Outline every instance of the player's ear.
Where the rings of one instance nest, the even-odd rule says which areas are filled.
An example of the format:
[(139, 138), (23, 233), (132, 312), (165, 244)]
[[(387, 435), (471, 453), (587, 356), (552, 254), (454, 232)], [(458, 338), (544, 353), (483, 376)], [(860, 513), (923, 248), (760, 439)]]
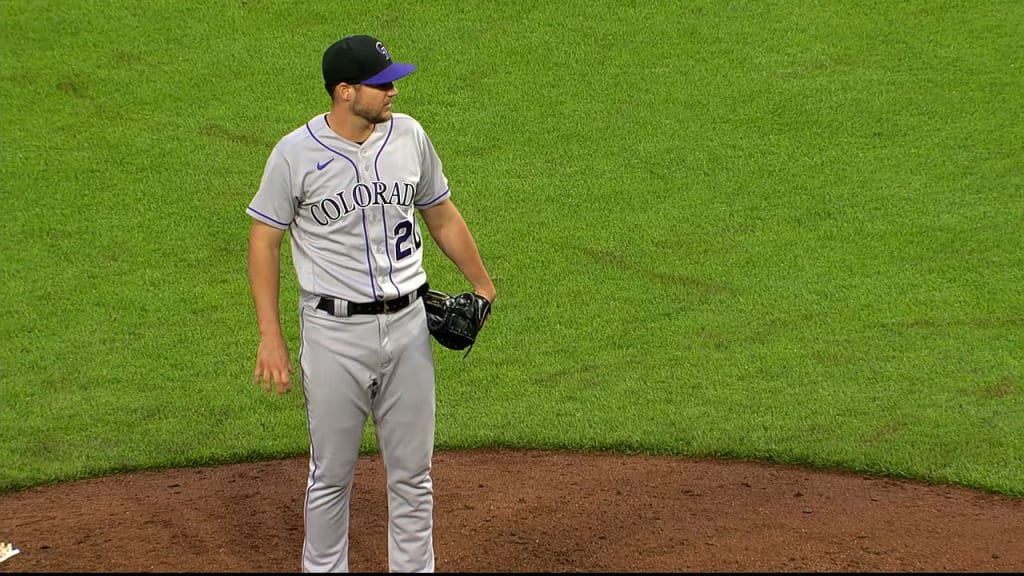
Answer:
[(347, 83), (339, 83), (335, 88), (335, 95), (336, 99), (347, 102), (353, 99), (355, 94), (355, 86)]
[(331, 98), (332, 102), (347, 100), (343, 95), (345, 87), (351, 88), (351, 86), (347, 84), (343, 83), (338, 83), (333, 85), (326, 85), (327, 91)]

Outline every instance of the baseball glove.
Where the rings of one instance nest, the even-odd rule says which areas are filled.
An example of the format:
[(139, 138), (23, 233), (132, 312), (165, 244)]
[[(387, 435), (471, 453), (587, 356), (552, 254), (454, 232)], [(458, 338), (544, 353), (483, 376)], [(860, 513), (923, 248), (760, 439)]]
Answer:
[(432, 289), (423, 296), (429, 332), (444, 347), (455, 350), (462, 350), (472, 347), (480, 330), (491, 312), (491, 304), (487, 299), (472, 292), (465, 292), (455, 295)]

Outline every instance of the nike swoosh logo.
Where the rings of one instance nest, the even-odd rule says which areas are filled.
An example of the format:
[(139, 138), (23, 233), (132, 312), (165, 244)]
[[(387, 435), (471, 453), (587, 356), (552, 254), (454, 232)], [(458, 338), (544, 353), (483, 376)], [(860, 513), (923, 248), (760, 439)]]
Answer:
[(332, 162), (333, 162), (334, 158), (331, 158), (326, 161), (322, 163), (317, 163), (316, 167), (318, 171), (323, 170), (326, 166)]

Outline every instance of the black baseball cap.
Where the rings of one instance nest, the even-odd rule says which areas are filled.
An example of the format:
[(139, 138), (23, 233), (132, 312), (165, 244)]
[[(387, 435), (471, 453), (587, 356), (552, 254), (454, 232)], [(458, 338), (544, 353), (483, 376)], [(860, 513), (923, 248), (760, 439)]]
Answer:
[(410, 74), (416, 69), (416, 65), (393, 62), (392, 57), (381, 41), (369, 35), (352, 35), (337, 41), (328, 47), (324, 53), (322, 63), (324, 82), (329, 91), (338, 83), (378, 85), (393, 82)]

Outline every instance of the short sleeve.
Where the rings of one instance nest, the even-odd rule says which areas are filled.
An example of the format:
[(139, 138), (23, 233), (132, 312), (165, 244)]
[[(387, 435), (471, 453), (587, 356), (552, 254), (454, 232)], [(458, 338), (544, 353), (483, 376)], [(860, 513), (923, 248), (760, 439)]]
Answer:
[(247, 212), (251, 217), (273, 227), (281, 229), (288, 229), (295, 216), (296, 198), (293, 193), (289, 163), (279, 148), (275, 147), (267, 159), (259, 188), (248, 207)]
[(443, 172), (441, 161), (426, 132), (420, 128), (419, 133), (421, 156), (420, 184), (417, 189), (414, 201), (416, 209), (424, 209), (435, 205), (450, 197), (450, 190), (447, 179)]

